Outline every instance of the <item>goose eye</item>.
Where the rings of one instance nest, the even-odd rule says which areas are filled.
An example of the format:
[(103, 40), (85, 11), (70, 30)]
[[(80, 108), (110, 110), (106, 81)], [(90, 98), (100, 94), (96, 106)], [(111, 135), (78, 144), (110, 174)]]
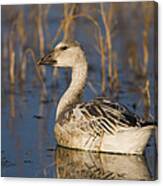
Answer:
[(68, 46), (64, 46), (60, 48), (60, 50), (64, 50), (68, 49)]

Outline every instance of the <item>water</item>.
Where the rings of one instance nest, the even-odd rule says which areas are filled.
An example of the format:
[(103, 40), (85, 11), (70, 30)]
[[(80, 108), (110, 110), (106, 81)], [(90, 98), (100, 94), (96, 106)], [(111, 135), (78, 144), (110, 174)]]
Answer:
[[(68, 85), (70, 78), (70, 71), (62, 70), (59, 71), (59, 77), (52, 77), (53, 69), (46, 67), (46, 79), (45, 83), (48, 94), (47, 100), (42, 100), (42, 89), (39, 81), (36, 76), (32, 59), (28, 58), (28, 64), (26, 72), (27, 76), (23, 88), (19, 83), (19, 76), (18, 76), (20, 64), (19, 58), (20, 50), (19, 41), (15, 41), (16, 59), (16, 83), (14, 87), (10, 86), (8, 70), (9, 68), (9, 53), (5, 56), (5, 48), (8, 51), (7, 39), (11, 26), (16, 14), (15, 12), (24, 11), (25, 27), (27, 38), (25, 48), (29, 47), (33, 49), (37, 57), (40, 56), (37, 42), (34, 43), (33, 36), (37, 31), (34, 25), (34, 21), (29, 19), (32, 14), (32, 10), (38, 6), (26, 6), (19, 6), (11, 7), (11, 12), (3, 6), (2, 9), (2, 122), (1, 137), (2, 141), (1, 150), (1, 154), (2, 176), (9, 177), (40, 177), (79, 178), (102, 179), (127, 179), (152, 180), (156, 178), (157, 174), (157, 154), (155, 134), (152, 135), (146, 148), (144, 156), (128, 156), (103, 153), (91, 153), (73, 150), (57, 147), (55, 136), (53, 130), (55, 123), (55, 114), (58, 101)], [(141, 64), (143, 59), (142, 38), (142, 33), (144, 26), (142, 16), (146, 13), (145, 10), (138, 12), (138, 9), (134, 9), (134, 6), (140, 6), (140, 4), (133, 4), (131, 8), (124, 12), (123, 10), (126, 5), (119, 5), (119, 9), (114, 11), (114, 16), (116, 27), (113, 31), (112, 43), (114, 60), (118, 67), (119, 82), (120, 86), (116, 96), (110, 95), (109, 84), (107, 77), (106, 96), (125, 104), (128, 108), (143, 117), (146, 111), (144, 104), (144, 96), (141, 90), (144, 86), (144, 82), (149, 78), (150, 86), (150, 105), (149, 114), (156, 120), (157, 114), (156, 110), (157, 106), (155, 102), (156, 93), (154, 88), (156, 83), (153, 66), (157, 63), (154, 57), (154, 23), (152, 19), (149, 29), (148, 44), (149, 53), (148, 70), (148, 77), (141, 78), (135, 74), (129, 63), (130, 58), (135, 59), (134, 52), (136, 52), (137, 63)], [(92, 90), (87, 83), (82, 100), (89, 100), (99, 95), (102, 95), (101, 88), (101, 74), (100, 55), (97, 51), (95, 45), (95, 39), (93, 35), (95, 29), (88, 20), (82, 18), (76, 21), (75, 38), (80, 41), (86, 51), (87, 58), (89, 66), (89, 75), (88, 80), (97, 92), (96, 96)], [(63, 5), (51, 5), (48, 12), (45, 36), (45, 50), (48, 51), (48, 45), (54, 37), (63, 15)], [(125, 168), (123, 162), (131, 165), (131, 170), (135, 170), (135, 174), (131, 175)], [(95, 10), (96, 15), (104, 35), (105, 32), (101, 17)], [(133, 52), (130, 51), (133, 46)]]

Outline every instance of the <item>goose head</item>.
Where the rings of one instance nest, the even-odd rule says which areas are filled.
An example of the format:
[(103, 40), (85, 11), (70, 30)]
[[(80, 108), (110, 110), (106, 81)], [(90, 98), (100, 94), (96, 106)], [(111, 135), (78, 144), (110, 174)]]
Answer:
[(39, 65), (49, 65), (55, 67), (73, 67), (86, 60), (78, 60), (84, 57), (85, 59), (84, 53), (80, 45), (77, 41), (69, 42), (67, 42), (63, 41), (56, 45), (56, 46), (54, 49), (40, 59), (37, 63)]

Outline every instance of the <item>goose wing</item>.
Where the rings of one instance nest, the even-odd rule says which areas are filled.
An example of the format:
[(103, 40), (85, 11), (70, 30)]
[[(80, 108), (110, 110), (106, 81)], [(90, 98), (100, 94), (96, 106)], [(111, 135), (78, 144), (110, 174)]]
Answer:
[(67, 112), (65, 114), (64, 118), (69, 119), (68, 123), (74, 123), (75, 120), (75, 122), (82, 130), (91, 131), (93, 132), (91, 133), (95, 133), (100, 136), (103, 132), (114, 135), (117, 131), (124, 130), (131, 127), (140, 127), (143, 122), (143, 121), (140, 117), (135, 114), (131, 112), (124, 106), (116, 102), (111, 102), (108, 98), (100, 97), (86, 103), (82, 103), (75, 105), (75, 107)]
[(141, 127), (141, 125), (145, 122), (144, 119), (143, 119), (134, 113), (130, 111), (127, 107), (119, 103), (110, 101), (108, 98), (98, 97), (100, 98), (97, 98), (93, 101), (97, 104), (101, 106), (101, 109), (103, 109), (105, 116), (106, 117), (109, 119), (109, 118), (113, 120), (118, 124), (116, 125), (127, 127)]

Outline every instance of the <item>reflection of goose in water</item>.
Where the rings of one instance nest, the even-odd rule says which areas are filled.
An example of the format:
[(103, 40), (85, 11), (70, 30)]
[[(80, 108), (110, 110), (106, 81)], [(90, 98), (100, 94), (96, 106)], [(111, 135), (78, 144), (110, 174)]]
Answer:
[(143, 156), (141, 155), (122, 155), (103, 153), (88, 152), (84, 151), (75, 150), (71, 150), (67, 148), (58, 147), (56, 151), (55, 159), (57, 178), (67, 178), (72, 179), (70, 178), (83, 179), (112, 179), (139, 180), (151, 180), (151, 177), (146, 166), (146, 164)]
[(80, 102), (80, 98), (82, 94), (85, 84), (87, 76), (87, 64), (85, 56), (83, 51), (80, 46), (78, 42), (71, 42), (63, 41), (56, 46), (51, 52), (43, 57), (38, 63), (40, 65), (50, 65), (54, 67), (68, 67), (72, 68), (72, 79), (71, 83), (69, 87), (61, 99), (58, 105), (56, 117), (55, 134), (57, 141), (60, 145), (72, 148), (88, 150), (95, 151), (101, 151), (119, 153), (138, 154), (142, 154), (150, 136), (153, 128), (154, 128), (154, 124), (146, 121), (140, 118), (125, 107), (115, 102), (111, 102), (108, 98), (104, 97), (97, 98), (89, 102)]

